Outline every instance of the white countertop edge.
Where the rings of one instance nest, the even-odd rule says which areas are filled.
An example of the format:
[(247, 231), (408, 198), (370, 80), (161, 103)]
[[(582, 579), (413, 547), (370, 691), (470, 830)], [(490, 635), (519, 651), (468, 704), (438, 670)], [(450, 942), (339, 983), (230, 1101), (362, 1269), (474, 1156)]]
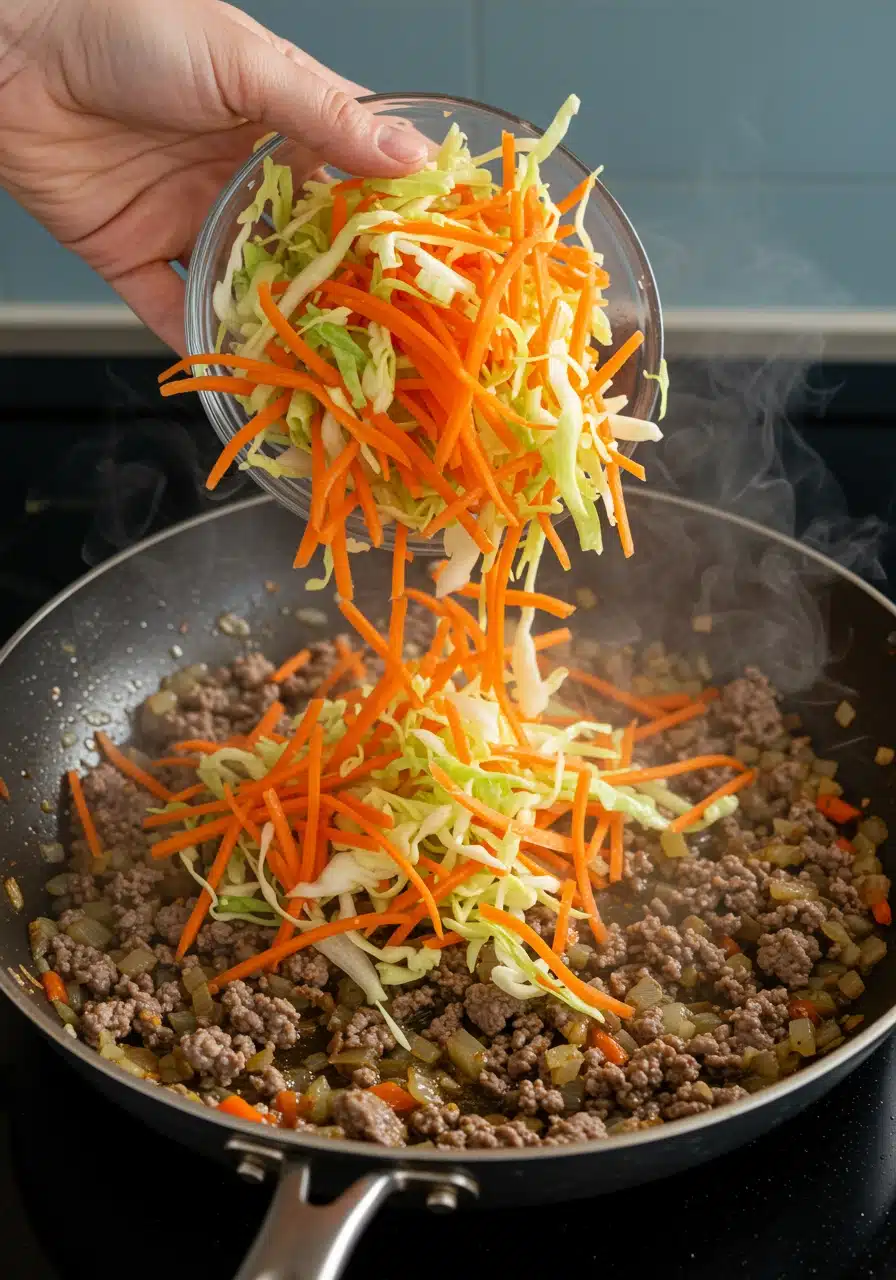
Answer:
[[(764, 359), (770, 356), (851, 361), (896, 360), (896, 309), (766, 309), (760, 308), (668, 308), (664, 314), (668, 358), (716, 358)], [(48, 304), (0, 303), (0, 355), (163, 356), (167, 349), (125, 306), (117, 304)]]

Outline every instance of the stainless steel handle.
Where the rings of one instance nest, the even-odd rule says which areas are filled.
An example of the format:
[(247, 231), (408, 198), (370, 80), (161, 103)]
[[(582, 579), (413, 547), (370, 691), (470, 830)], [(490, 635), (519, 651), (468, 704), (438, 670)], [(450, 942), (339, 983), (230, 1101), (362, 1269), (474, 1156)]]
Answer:
[(235, 1139), (228, 1146), (241, 1157), (239, 1172), (249, 1180), (261, 1181), (269, 1168), (280, 1168), (279, 1180), (270, 1207), (256, 1239), (235, 1280), (339, 1280), (357, 1241), (381, 1204), (391, 1195), (418, 1185), (427, 1190), (426, 1203), (432, 1211), (449, 1212), (456, 1206), (459, 1192), (475, 1197), (479, 1189), (471, 1178), (460, 1171), (428, 1171), (394, 1168), (362, 1177), (331, 1203), (319, 1207), (308, 1203), (311, 1172), (309, 1161), (289, 1159), (277, 1150)]

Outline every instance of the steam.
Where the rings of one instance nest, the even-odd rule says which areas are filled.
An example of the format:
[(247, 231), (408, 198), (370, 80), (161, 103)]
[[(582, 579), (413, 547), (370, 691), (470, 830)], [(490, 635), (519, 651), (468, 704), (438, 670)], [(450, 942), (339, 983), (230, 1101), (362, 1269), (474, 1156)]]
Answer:
[[(831, 566), (749, 528), (671, 504), (639, 497), (633, 484), (629, 489), (637, 554), (627, 563), (612, 548), (594, 570), (580, 569), (581, 580), (598, 592), (598, 607), (581, 618), (580, 627), (604, 642), (642, 644), (660, 640), (674, 653), (704, 653), (717, 680), (731, 678), (749, 664), (759, 666), (785, 695), (817, 687), (831, 655), (825, 591), (837, 573)], [(646, 458), (650, 489), (704, 504), (797, 540), (804, 548), (821, 553), (840, 566), (871, 580), (883, 577), (879, 557), (885, 525), (875, 518), (852, 519), (842, 490), (824, 462), (789, 420), (794, 405), (816, 396), (807, 383), (808, 364), (788, 357), (751, 365), (727, 360), (675, 369), (664, 439)], [(694, 619), (711, 618), (711, 632), (695, 632)]]
[(232, 500), (250, 484), (242, 472), (233, 473), (211, 494), (205, 488), (205, 478), (218, 450), (217, 440), (199, 404), (184, 407), (167, 405), (162, 419), (154, 386), (145, 392), (126, 379), (110, 371), (112, 410), (106, 438), (97, 443), (94, 492), (94, 518), (83, 543), (82, 558), (92, 566), (155, 532), (200, 513), (213, 503)]

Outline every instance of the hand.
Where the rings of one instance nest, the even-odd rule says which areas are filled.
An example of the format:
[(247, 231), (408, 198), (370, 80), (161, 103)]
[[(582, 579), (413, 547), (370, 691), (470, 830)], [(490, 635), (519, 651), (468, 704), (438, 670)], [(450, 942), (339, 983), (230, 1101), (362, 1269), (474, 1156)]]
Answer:
[(309, 173), (325, 160), (351, 172), (372, 176), (398, 176), (426, 159), (426, 142), (399, 122), (383, 121), (354, 100), (367, 91), (331, 72), (292, 44), (275, 36), (238, 9), (217, 0), (0, 0), (0, 183), (63, 243), (93, 267), (161, 338), (182, 353), (184, 284), (169, 263), (187, 263), (198, 231), (215, 197), (261, 136), (273, 130), (288, 135), (307, 150)]

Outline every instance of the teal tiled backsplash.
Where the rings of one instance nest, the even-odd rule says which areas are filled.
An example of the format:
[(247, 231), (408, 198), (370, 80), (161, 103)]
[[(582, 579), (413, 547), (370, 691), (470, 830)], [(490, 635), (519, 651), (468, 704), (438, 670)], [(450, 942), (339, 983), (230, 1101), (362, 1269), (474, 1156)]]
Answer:
[[(510, 0), (344, 0), (326, 6), (299, 0), (246, 0), (252, 14), (343, 73), (375, 90), (430, 90), (477, 97), (545, 124), (567, 92), (578, 92), (584, 106), (569, 135), (572, 148), (590, 165), (605, 164), (605, 179), (631, 216), (652, 257), (664, 301), (669, 306), (896, 307), (896, 85), (891, 68), (896, 39), (895, 0)], [(80, 263), (61, 250), (5, 197), (0, 197), (0, 302), (102, 302), (114, 296)]]

